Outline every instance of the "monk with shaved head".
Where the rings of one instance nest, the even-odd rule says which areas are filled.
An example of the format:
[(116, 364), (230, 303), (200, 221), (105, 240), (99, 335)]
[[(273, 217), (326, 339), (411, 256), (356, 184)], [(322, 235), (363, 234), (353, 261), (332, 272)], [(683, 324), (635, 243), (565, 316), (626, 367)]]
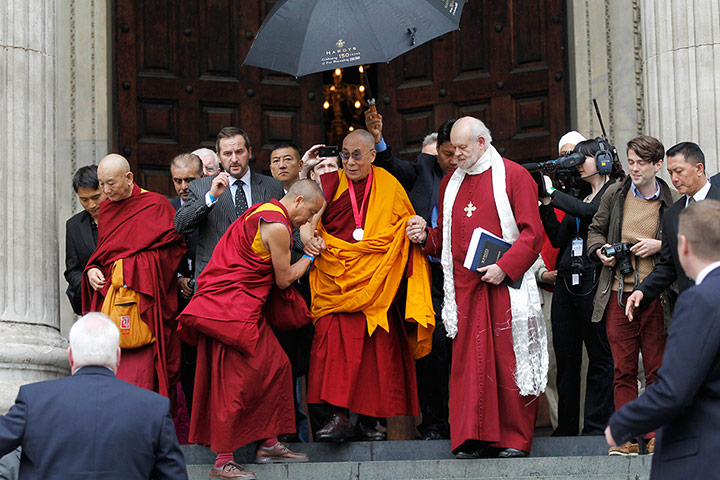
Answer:
[(99, 310), (111, 317), (119, 329), (123, 360), (118, 369), (117, 376), (135, 385), (155, 391), (167, 396), (170, 386), (176, 383), (180, 364), (180, 345), (174, 318), (177, 308), (177, 269), (185, 251), (185, 246), (181, 235), (174, 230), (174, 210), (164, 196), (143, 189), (136, 185), (128, 161), (119, 154), (110, 154), (102, 159), (97, 168), (99, 186), (108, 199), (101, 204), (98, 220), (98, 244), (84, 271), (82, 290), (83, 313)]
[(229, 227), (219, 241), (207, 266), (197, 279), (197, 292), (179, 317), (183, 336), (198, 346), (194, 397), (189, 438), (192, 443), (208, 445), (218, 454), (209, 478), (255, 479), (254, 475), (233, 461), (233, 451), (252, 442), (261, 441), (256, 453), (256, 463), (307, 462), (307, 455), (293, 452), (277, 439), (278, 435), (294, 433), (296, 428), (291, 365), (273, 330), (298, 328), (310, 323), (311, 319), (304, 300), (291, 285), (306, 272), (325, 245), (312, 226), (303, 232), (304, 256), (291, 265), (292, 231), (317, 218), (325, 203), (320, 187), (312, 180), (300, 180), (293, 184), (282, 199), (254, 205)]

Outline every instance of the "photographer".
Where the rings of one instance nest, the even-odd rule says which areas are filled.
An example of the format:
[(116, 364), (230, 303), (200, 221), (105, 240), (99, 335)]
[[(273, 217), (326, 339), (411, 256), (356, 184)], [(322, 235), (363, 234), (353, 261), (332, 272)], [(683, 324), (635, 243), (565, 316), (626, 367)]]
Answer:
[[(664, 316), (673, 313), (664, 295), (640, 307), (631, 322), (625, 315), (625, 304), (631, 292), (651, 271), (660, 251), (661, 226), (664, 212), (675, 200), (668, 185), (656, 175), (663, 166), (664, 148), (660, 141), (650, 136), (643, 135), (628, 141), (627, 148), (629, 177), (607, 189), (588, 231), (588, 258), (602, 262), (602, 268), (595, 296), (592, 320), (596, 322), (605, 321), (614, 364), (614, 391), (615, 409), (620, 408), (638, 396), (638, 355), (641, 351), (647, 385), (656, 380), (665, 345)], [(637, 454), (639, 445), (628, 442), (610, 449), (610, 455), (624, 455)], [(655, 440), (651, 440), (647, 450), (653, 451)]]
[[(599, 269), (598, 265), (587, 258), (584, 247), (587, 241), (588, 228), (606, 190), (624, 175), (621, 165), (616, 160), (609, 175), (599, 173), (594, 155), (602, 149), (596, 140), (586, 140), (577, 144), (573, 151), (585, 155), (585, 162), (576, 166), (582, 182), (575, 196), (550, 187), (545, 197), (541, 198), (540, 214), (548, 238), (553, 246), (560, 249), (557, 266), (557, 280), (553, 296), (551, 311), (553, 342), (557, 364), (558, 412), (558, 425), (552, 435), (577, 436), (579, 431), (582, 348), (584, 342), (589, 358), (587, 375), (583, 434), (601, 435), (613, 410), (612, 395), (612, 359), (603, 322), (592, 323), (593, 300)], [(553, 208), (561, 209), (566, 215), (560, 223), (556, 216)]]

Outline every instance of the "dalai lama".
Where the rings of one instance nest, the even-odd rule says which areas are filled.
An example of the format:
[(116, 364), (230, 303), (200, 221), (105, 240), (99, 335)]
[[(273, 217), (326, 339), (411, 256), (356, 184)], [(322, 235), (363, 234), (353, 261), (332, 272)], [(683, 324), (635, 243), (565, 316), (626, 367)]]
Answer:
[(350, 410), (368, 418), (418, 414), (417, 391), (413, 358), (419, 358), (430, 352), (434, 323), (427, 260), (416, 246), (412, 246), (404, 233), (407, 220), (415, 214), (404, 188), (391, 174), (372, 165), (375, 157), (374, 138), (368, 131), (356, 129), (344, 138), (341, 154), (344, 169), (320, 175), (327, 206), (318, 229), (328, 247), (317, 259), (309, 275), (312, 294), (312, 313), (316, 323), (309, 368), (308, 403), (321, 404), (328, 410), (325, 425), (314, 434), (317, 441), (340, 441), (355, 435), (348, 414)]

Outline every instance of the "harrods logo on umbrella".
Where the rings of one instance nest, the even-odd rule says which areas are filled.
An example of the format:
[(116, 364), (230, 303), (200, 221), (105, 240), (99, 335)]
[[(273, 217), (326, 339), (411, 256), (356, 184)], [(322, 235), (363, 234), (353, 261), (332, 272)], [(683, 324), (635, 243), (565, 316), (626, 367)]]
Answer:
[(325, 66), (336, 65), (350, 62), (359, 61), (361, 57), (361, 54), (356, 46), (346, 46), (346, 42), (342, 39), (339, 39), (335, 44), (336, 48), (325, 51), (325, 55), (321, 59), (321, 65)]
[(445, 7), (451, 15), (456, 15), (457, 10), (459, 5), (459, 2), (454, 1), (450, 0), (445, 0), (444, 3), (445, 3)]

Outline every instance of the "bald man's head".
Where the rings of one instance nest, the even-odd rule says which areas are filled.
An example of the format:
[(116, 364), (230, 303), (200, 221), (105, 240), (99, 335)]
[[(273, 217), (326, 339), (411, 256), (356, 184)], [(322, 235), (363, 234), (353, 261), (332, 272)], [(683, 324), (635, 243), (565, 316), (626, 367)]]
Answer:
[(306, 179), (298, 181), (292, 185), (285, 196), (280, 201), (287, 209), (290, 220), (294, 227), (298, 227), (309, 221), (323, 206), (325, 202), (323, 193), (318, 184), (312, 180)]
[(112, 201), (121, 201), (131, 196), (134, 183), (134, 179), (133, 174), (130, 170), (130, 166), (127, 160), (123, 156), (116, 154), (110, 154), (103, 158), (99, 164), (97, 172), (100, 189), (104, 192), (108, 199)]

